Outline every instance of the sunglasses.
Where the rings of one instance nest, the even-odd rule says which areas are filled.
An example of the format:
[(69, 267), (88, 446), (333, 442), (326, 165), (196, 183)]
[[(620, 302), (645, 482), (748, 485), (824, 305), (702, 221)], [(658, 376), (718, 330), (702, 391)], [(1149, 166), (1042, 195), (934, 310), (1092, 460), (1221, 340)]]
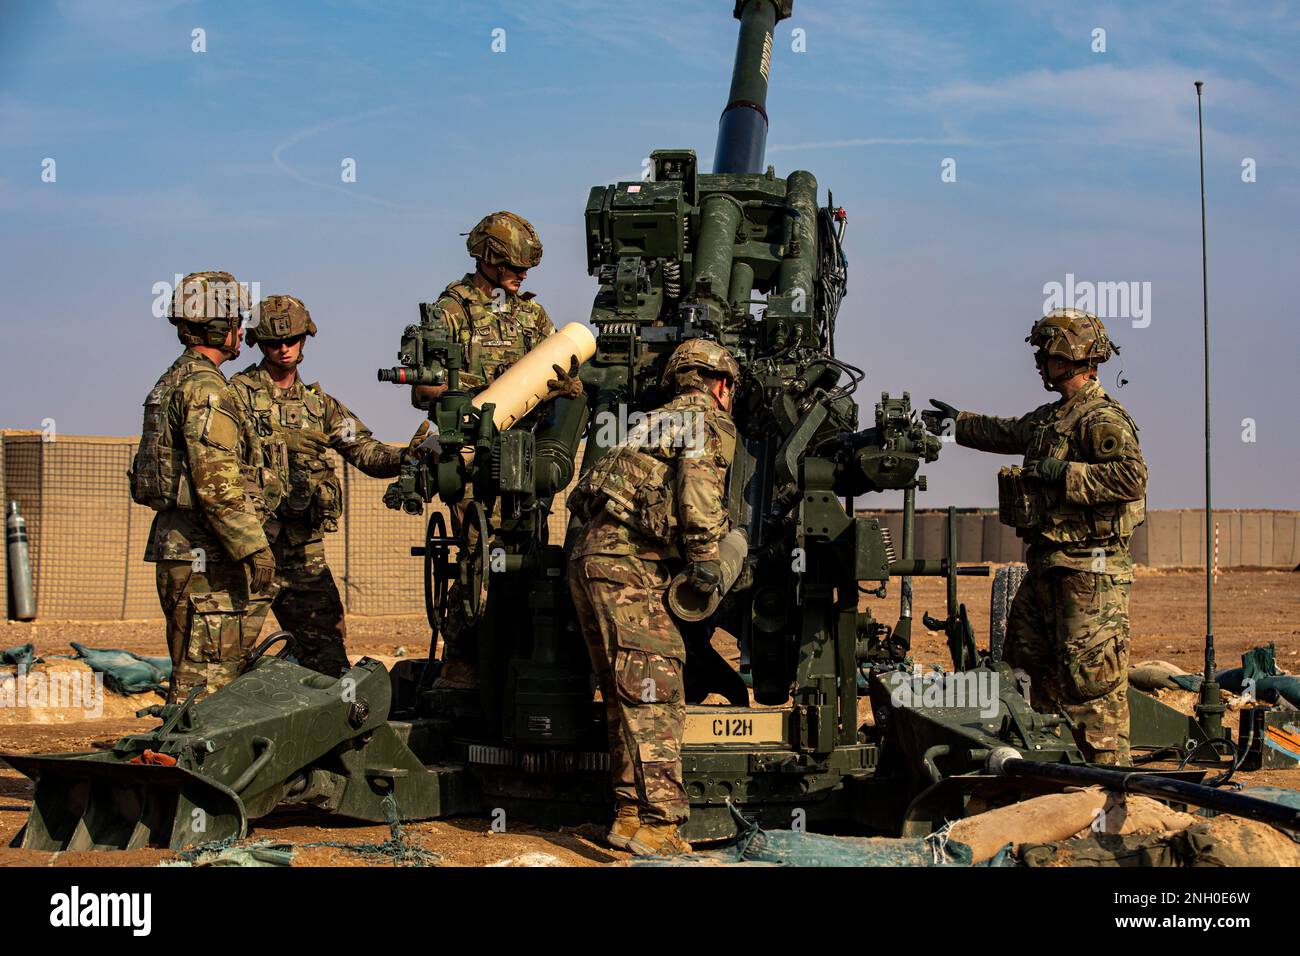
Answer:
[(519, 276), (526, 275), (530, 267), (505, 263), (502, 267)]
[(302, 342), (305, 337), (304, 333), (283, 339), (259, 339), (258, 344), (270, 349), (274, 349), (283, 346), (293, 347)]

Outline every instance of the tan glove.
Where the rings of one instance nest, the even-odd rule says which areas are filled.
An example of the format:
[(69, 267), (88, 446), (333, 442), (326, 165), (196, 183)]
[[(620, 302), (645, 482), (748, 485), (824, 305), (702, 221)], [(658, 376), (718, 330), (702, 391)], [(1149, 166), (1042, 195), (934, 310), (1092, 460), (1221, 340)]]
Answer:
[(290, 428), (285, 430), (287, 448), (291, 453), (303, 455), (309, 457), (319, 457), (330, 448), (330, 438), (321, 432), (310, 428)]
[(576, 356), (571, 356), (570, 370), (566, 372), (557, 364), (551, 365), (557, 377), (547, 381), (548, 394), (546, 400), (562, 397), (573, 399), (583, 395), (584, 387), (578, 376), (579, 368), (579, 363)]
[(430, 447), (422, 447), (427, 439), (430, 431), (430, 421), (426, 419), (420, 425), (410, 440), (407, 447), (402, 450), (402, 459), (406, 460), (412, 457), (418, 458), (423, 457), (438, 448), (436, 441)]
[(249, 576), (249, 588), (251, 593), (259, 593), (267, 591), (270, 587), (274, 579), (276, 568), (276, 563), (273, 555), (269, 548), (263, 548), (246, 556), (243, 561), (247, 568)]

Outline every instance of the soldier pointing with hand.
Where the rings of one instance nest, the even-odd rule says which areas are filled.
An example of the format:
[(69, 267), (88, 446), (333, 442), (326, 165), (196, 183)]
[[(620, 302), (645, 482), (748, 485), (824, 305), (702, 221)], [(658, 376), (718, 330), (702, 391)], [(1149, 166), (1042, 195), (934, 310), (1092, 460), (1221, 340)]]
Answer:
[(1129, 638), (1128, 598), (1134, 575), (1128, 540), (1145, 516), (1147, 469), (1138, 442), (1138, 428), (1120, 403), (1105, 393), (1097, 378), (1097, 366), (1118, 352), (1098, 317), (1076, 309), (1056, 309), (1035, 323), (1028, 337), (1044, 387), (1062, 397), (1019, 418), (999, 418), (962, 411), (934, 399), (937, 410), (921, 413), (929, 430), (954, 438), (958, 444), (993, 453), (1024, 455), (1022, 467), (1002, 469), (999, 475), (999, 517), (1028, 542), (1028, 572), (1016, 595), (1008, 620), (1004, 659), (1030, 676), (1032, 705), (1042, 712), (1064, 711), (1075, 724), (1079, 744), (1087, 760), (1103, 764), (1129, 765), (1129, 723), (1127, 689)]
[(260, 322), (248, 332), (248, 341), (261, 349), (264, 358), (233, 377), (231, 385), (245, 417), (269, 448), (283, 448), (285, 496), (266, 527), (276, 559), (279, 588), (273, 606), (279, 624), (293, 635), (290, 650), (302, 665), (335, 677), (347, 670), (344, 610), (339, 591), (325, 557), (324, 534), (336, 531), (344, 502), (332, 451), (370, 477), (387, 478), (397, 476), (405, 450), (380, 442), (352, 411), (316, 383), (305, 384), (298, 373), (307, 336), (316, 336), (317, 326), (300, 298), (277, 294), (260, 302)]

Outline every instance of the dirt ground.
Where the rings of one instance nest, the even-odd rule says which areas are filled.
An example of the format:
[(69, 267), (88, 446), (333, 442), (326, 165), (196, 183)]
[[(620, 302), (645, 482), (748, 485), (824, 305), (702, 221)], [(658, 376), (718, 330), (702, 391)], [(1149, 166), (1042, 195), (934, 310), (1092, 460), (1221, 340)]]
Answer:
[[(611, 864), (627, 857), (602, 845), (602, 829), (593, 825), (556, 831), (512, 825), (506, 833), (493, 833), (486, 819), (456, 819), (406, 825), (408, 844), (437, 854), (444, 865), (585, 866)], [(1261, 644), (1275, 643), (1280, 668), (1300, 673), (1300, 573), (1266, 570), (1231, 570), (1221, 576), (1215, 591), (1215, 628), (1219, 667), (1239, 665), (1241, 653)], [(1161, 658), (1192, 672), (1201, 668), (1204, 627), (1204, 577), (1198, 570), (1139, 570), (1131, 598), (1132, 662)], [(130, 717), (131, 709), (151, 701), (148, 694), (117, 701), (97, 720), (62, 719), (33, 722), (16, 711), (0, 719), (0, 752), (45, 753), (92, 749), (124, 734), (149, 729), (155, 721)], [(71, 639), (98, 648), (120, 648), (147, 655), (166, 656), (162, 621), (8, 623), (0, 628), (0, 650), (33, 642), (39, 655), (69, 654)], [(388, 839), (388, 827), (363, 824), (322, 824), (325, 818), (295, 811), (278, 813), (257, 822), (252, 836), (296, 845), (294, 865), (382, 865), (384, 861), (333, 847), (302, 847), (313, 842), (376, 844)], [(26, 819), (33, 791), (30, 781), (0, 762), (0, 865), (152, 865), (175, 855), (158, 849), (111, 854), (75, 853), (50, 854), (7, 847)], [(422, 617), (349, 618), (349, 652), (388, 659), (423, 656), (427, 649), (427, 626)], [(959, 597), (966, 603), (980, 644), (987, 642), (990, 599), (989, 579), (961, 578)], [(917, 578), (914, 604), (918, 625), (923, 611), (943, 617), (944, 589), (942, 579)], [(919, 629), (914, 635), (914, 655), (922, 664), (948, 662), (944, 635)], [(1300, 788), (1300, 770), (1252, 775), (1248, 782)], [(886, 600), (864, 599), (879, 619), (892, 623), (897, 615), (897, 582)], [(1190, 712), (1192, 694), (1170, 700)], [(723, 650), (734, 659), (734, 645)]]

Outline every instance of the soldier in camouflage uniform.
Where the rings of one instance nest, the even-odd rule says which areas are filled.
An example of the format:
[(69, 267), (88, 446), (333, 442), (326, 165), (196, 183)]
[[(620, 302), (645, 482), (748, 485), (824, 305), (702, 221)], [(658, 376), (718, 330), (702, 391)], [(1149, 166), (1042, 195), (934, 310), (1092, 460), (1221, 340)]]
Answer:
[(933, 432), (953, 436), (958, 444), (994, 453), (1024, 455), (1023, 468), (1004, 468), (999, 475), (1000, 517), (1028, 542), (1028, 571), (1009, 614), (1004, 659), (1029, 674), (1032, 705), (1044, 712), (1063, 712), (1075, 722), (1077, 739), (1086, 757), (1097, 764), (1130, 764), (1127, 685), (1129, 638), (1128, 596), (1134, 574), (1128, 539), (1144, 519), (1147, 472), (1134, 422), (1118, 401), (1107, 395), (1097, 379), (1097, 366), (1118, 351), (1098, 318), (1076, 309), (1057, 309), (1035, 323), (1027, 340), (1036, 350), (1036, 362), (1045, 387), (1062, 397), (1019, 418), (998, 418), (961, 411), (941, 402), (922, 415)]
[(262, 526), (267, 515), (277, 506), (282, 490), (275, 473), (267, 468), (258, 436), (247, 428), (219, 364), (238, 356), (248, 296), (229, 272), (204, 272), (188, 275), (174, 292), (168, 316), (185, 348), (146, 397), (141, 440), (129, 474), (133, 500), (156, 510), (144, 560), (156, 563), (157, 588), (164, 615), (173, 672), (168, 698), (173, 703), (202, 685), (212, 692), (237, 676), (273, 595), (274, 559)]
[(690, 584), (706, 594), (718, 588), (721, 577), (719, 543), (730, 528), (725, 502), (726, 474), (738, 440), (729, 412), (739, 367), (727, 350), (715, 343), (695, 338), (678, 347), (665, 368), (664, 383), (678, 395), (632, 430), (625, 442), (604, 454), (584, 475), (569, 498), (569, 509), (585, 522), (570, 553), (569, 584), (605, 705), (616, 809), (609, 844), (639, 854), (690, 852), (676, 830), (690, 812), (679, 759), (685, 714), (684, 640), (665, 603), (675, 564), (686, 559)]
[(248, 331), (248, 341), (261, 349), (264, 358), (233, 377), (230, 383), (247, 419), (269, 447), (284, 447), (286, 495), (265, 528), (276, 559), (278, 591), (273, 606), (279, 624), (293, 635), (290, 651), (302, 665), (335, 677), (347, 670), (344, 611), (338, 588), (325, 559), (324, 534), (335, 531), (342, 508), (342, 494), (331, 448), (369, 477), (388, 478), (397, 476), (404, 451), (379, 441), (349, 409), (317, 384), (304, 384), (298, 373), (306, 336), (316, 334), (317, 327), (302, 302), (293, 296), (275, 295), (260, 302), (260, 323)]
[[(532, 224), (511, 212), (499, 211), (485, 217), (468, 233), (467, 250), (476, 263), (475, 271), (450, 284), (437, 299), (432, 310), (433, 321), (442, 321), (462, 349), (461, 386), (471, 392), (481, 391), (540, 342), (557, 331), (544, 309), (531, 293), (518, 292), (529, 270), (540, 264), (543, 246)], [(464, 619), (458, 584), (454, 584), (446, 602), (450, 610), (443, 624), (443, 664), (434, 687), (440, 690), (467, 690), (477, 686), (475, 634)], [(555, 365), (556, 378), (550, 382), (552, 396), (581, 394), (576, 364), (566, 371)], [(445, 386), (416, 386), (415, 400), (424, 408), (445, 390)], [(468, 501), (453, 506), (453, 523), (458, 529)], [(536, 411), (515, 427), (531, 427), (540, 414)]]

